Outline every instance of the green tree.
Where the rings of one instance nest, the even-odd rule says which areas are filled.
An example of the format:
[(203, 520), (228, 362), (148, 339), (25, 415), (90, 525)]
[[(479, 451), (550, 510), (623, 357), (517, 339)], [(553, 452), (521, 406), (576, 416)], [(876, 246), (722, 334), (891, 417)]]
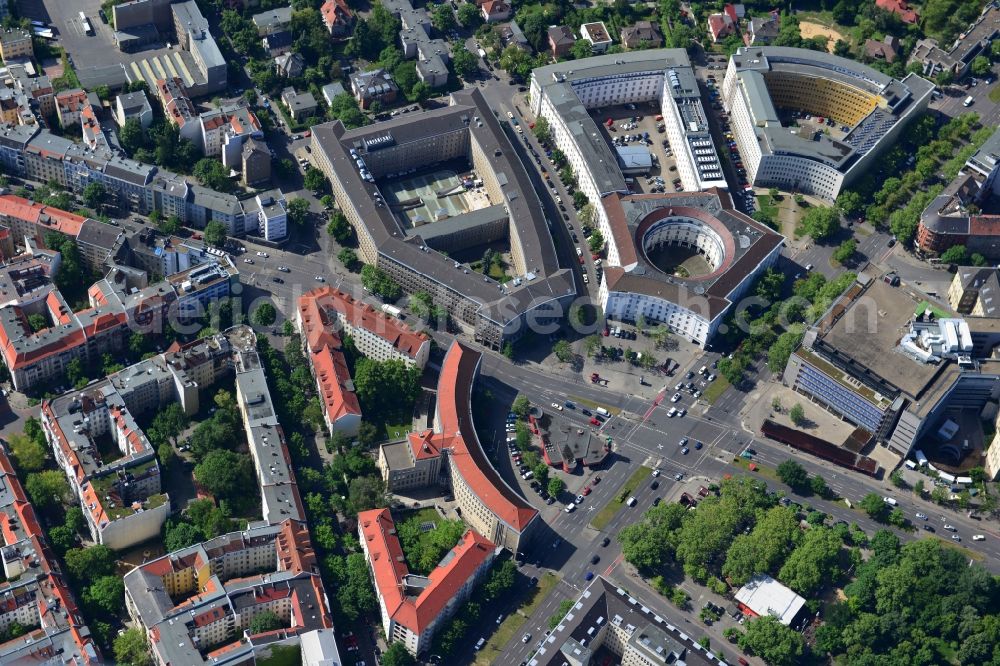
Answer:
[(135, 627), (127, 629), (114, 639), (113, 649), (116, 663), (122, 666), (152, 666), (153, 662), (150, 654), (149, 647), (144, 630)]
[(549, 619), (548, 625), (550, 630), (554, 629), (559, 625), (575, 604), (574, 598), (561, 601), (557, 609)]
[(228, 450), (217, 449), (207, 453), (200, 463), (194, 467), (194, 476), (200, 486), (213, 495), (222, 498), (235, 498), (248, 487), (253, 487), (255, 481), (249, 456), (238, 454)]
[(205, 535), (195, 526), (187, 522), (168, 522), (165, 527), (165, 531), (164, 546), (168, 552), (173, 552), (205, 540)]
[(18, 471), (21, 476), (39, 471), (44, 468), (48, 450), (44, 443), (44, 438), (40, 441), (25, 434), (11, 434), (7, 439), (8, 445)]
[(447, 33), (452, 30), (457, 26), (455, 16), (451, 8), (448, 4), (441, 4), (435, 6), (431, 13), (431, 21), (435, 29), (442, 33)]
[(384, 483), (379, 478), (371, 476), (362, 476), (351, 480), (349, 484), (348, 501), (354, 513), (376, 508), (383, 508), (389, 504)]
[(168, 442), (176, 446), (180, 435), (189, 426), (189, 419), (180, 403), (172, 403), (158, 412), (146, 432), (148, 437), (155, 444), (163, 442)]
[(552, 347), (554, 353), (560, 362), (567, 363), (573, 360), (575, 355), (571, 345), (566, 339), (559, 339)]
[(34, 506), (40, 510), (48, 510), (56, 507), (69, 495), (70, 489), (65, 476), (61, 471), (53, 470), (46, 470), (26, 475), (25, 487)]
[(553, 476), (554, 477), (549, 478), (546, 489), (549, 495), (554, 498), (560, 497), (565, 490), (566, 486), (565, 482), (561, 478)]
[[(452, 59), (452, 66), (456, 75), (460, 77), (464, 80), (468, 80), (479, 74), (479, 61), (477, 56), (464, 48), (457, 48), (454, 53)], [(465, 3), (464, 2), (460, 10), (468, 7), (474, 10), (476, 6)]]
[(963, 265), (967, 263), (968, 253), (966, 246), (962, 245), (955, 245), (941, 253), (940, 258), (943, 263)]
[(738, 639), (738, 644), (741, 649), (748, 650), (760, 656), (771, 666), (791, 666), (797, 663), (804, 652), (804, 640), (800, 634), (782, 624), (776, 616), (767, 615), (748, 621), (745, 626), (745, 631)]
[(106, 576), (112, 576), (115, 572), (116, 558), (113, 550), (101, 544), (85, 548), (75, 548), (68, 551), (65, 555), (64, 560), (68, 571), (73, 578), (82, 583), (90, 583)]
[(137, 118), (129, 118), (122, 127), (119, 133), (119, 139), (123, 149), (130, 155), (133, 155), (136, 151), (145, 146), (146, 142), (145, 131)]
[(86, 185), (82, 192), (82, 198), (86, 206), (96, 210), (103, 203), (106, 193), (104, 186), (98, 182), (91, 182)]
[(809, 480), (807, 471), (797, 462), (789, 459), (779, 464), (776, 471), (780, 480), (797, 492), (801, 492), (809, 487)]
[(364, 287), (384, 300), (389, 302), (398, 300), (402, 294), (402, 289), (388, 274), (371, 264), (364, 266), (361, 272), (361, 282)]
[(801, 543), (791, 554), (781, 568), (778, 578), (798, 593), (807, 598), (811, 597), (822, 588), (838, 579), (841, 574), (838, 561), (839, 555), (842, 545), (841, 539), (831, 530), (821, 528), (808, 530)]
[(888, 512), (888, 506), (881, 495), (873, 492), (868, 494), (860, 501), (860, 507), (873, 519), (881, 521), (885, 520)]
[(589, 247), (592, 253), (600, 253), (604, 246), (605, 241), (603, 236), (599, 230), (594, 230), (588, 239)]
[(457, 13), (457, 17), (462, 26), (468, 29), (474, 30), (482, 23), (483, 19), (478, 7), (473, 3), (462, 3), (459, 7)]
[(828, 207), (815, 206), (808, 209), (802, 217), (799, 224), (802, 231), (810, 236), (816, 241), (821, 241), (833, 235), (839, 228), (839, 217), (836, 210)]
[(226, 243), (228, 229), (222, 221), (214, 220), (207, 223), (203, 234), (205, 242), (216, 247), (221, 247)]
[(311, 165), (306, 169), (303, 181), (304, 187), (309, 190), (314, 191), (325, 192), (327, 188), (327, 181), (325, 176), (322, 171)]
[(735, 537), (728, 549), (721, 573), (735, 586), (743, 585), (758, 573), (775, 574), (800, 539), (798, 519), (792, 511), (781, 506), (769, 508), (762, 516), (749, 534), (741, 534)]
[(536, 120), (534, 128), (532, 128), (532, 132), (539, 142), (544, 143), (548, 143), (551, 139), (551, 129), (547, 118), (543, 117), (536, 118)]
[(342, 248), (337, 255), (338, 260), (349, 270), (354, 270), (359, 262), (357, 254), (352, 248)]
[(831, 495), (832, 491), (825, 480), (822, 476), (817, 475), (810, 478), (810, 487), (813, 493), (821, 497), (827, 498)]
[(511, 411), (515, 413), (519, 419), (523, 419), (527, 418), (530, 408), (530, 403), (527, 397), (522, 394), (519, 394), (512, 403)]
[(783, 371), (791, 354), (799, 345), (803, 337), (803, 333), (795, 330), (791, 330), (782, 333), (768, 351), (768, 368), (775, 373), (779, 373)]
[(844, 263), (854, 256), (857, 246), (857, 240), (850, 238), (843, 241), (834, 251), (832, 255), (833, 260), (839, 263)]
[(283, 625), (280, 617), (272, 611), (265, 611), (254, 616), (249, 625), (249, 631), (250, 635), (256, 635), (280, 629)]
[(846, 216), (853, 217), (857, 215), (863, 210), (864, 202), (861, 196), (858, 192), (851, 190), (843, 190), (836, 200), (836, 206), (839, 211)]
[(122, 600), (124, 596), (124, 583), (121, 577), (114, 575), (107, 575), (96, 579), (94, 583), (84, 589), (83, 598), (85, 604), (92, 609), (96, 609), (107, 616), (114, 616), (121, 610)]
[(977, 76), (987, 76), (991, 70), (991, 61), (986, 57), (981, 55), (974, 58), (970, 66), (971, 72)]
[(415, 658), (408, 652), (402, 643), (394, 641), (382, 655), (381, 663), (385, 666), (415, 666), (416, 662)]
[(74, 358), (67, 363), (65, 371), (67, 379), (75, 386), (81, 383), (86, 384), (88, 380), (82, 360), (79, 358)]
[(202, 186), (221, 192), (230, 192), (233, 188), (233, 184), (229, 177), (228, 169), (217, 159), (207, 157), (199, 160), (195, 163), (191, 173), (196, 177)]
[(803, 407), (797, 402), (789, 411), (789, 417), (795, 426), (801, 426), (805, 421), (805, 415)]
[(270, 327), (275, 323), (277, 316), (277, 311), (271, 303), (267, 302), (261, 302), (254, 310), (252, 314), (251, 319), (255, 325), (262, 327)]
[(310, 213), (308, 201), (301, 198), (292, 199), (288, 204), (286, 212), (288, 221), (292, 226), (301, 228), (307, 225)]
[(340, 211), (334, 211), (330, 216), (330, 220), (327, 226), (327, 231), (329, 235), (333, 236), (336, 241), (342, 245), (348, 242), (351, 238), (353, 234), (353, 230), (345, 215)]

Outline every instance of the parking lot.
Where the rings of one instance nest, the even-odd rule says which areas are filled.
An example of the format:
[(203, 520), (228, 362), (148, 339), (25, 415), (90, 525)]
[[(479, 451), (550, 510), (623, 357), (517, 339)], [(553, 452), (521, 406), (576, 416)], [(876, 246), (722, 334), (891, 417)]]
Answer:
[(677, 177), (675, 160), (666, 137), (659, 108), (654, 102), (641, 104), (619, 105), (591, 110), (591, 114), (612, 150), (620, 146), (646, 146), (653, 158), (653, 166), (647, 175), (626, 176), (631, 190), (635, 193), (669, 192), (678, 191), (672, 182)]

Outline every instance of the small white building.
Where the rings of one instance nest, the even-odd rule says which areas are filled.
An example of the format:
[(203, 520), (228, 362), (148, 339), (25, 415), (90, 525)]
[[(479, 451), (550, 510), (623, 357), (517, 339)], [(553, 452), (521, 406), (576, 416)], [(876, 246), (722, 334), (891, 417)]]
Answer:
[(255, 198), (258, 210), (258, 235), (268, 241), (275, 241), (287, 237), (287, 205), (282, 192), (278, 189), (273, 189), (258, 194)]
[(153, 114), (151, 106), (145, 92), (141, 91), (118, 95), (116, 98), (115, 109), (115, 118), (121, 128), (129, 118), (137, 118), (141, 126), (145, 129), (149, 127), (153, 118)]
[(581, 38), (591, 43), (592, 52), (596, 54), (604, 53), (613, 42), (609, 32), (603, 22), (593, 22), (581, 25)]
[(791, 625), (805, 605), (805, 599), (790, 589), (769, 576), (761, 574), (754, 577), (736, 593), (735, 598), (741, 611), (747, 614), (758, 617), (773, 615), (783, 624), (787, 626)]

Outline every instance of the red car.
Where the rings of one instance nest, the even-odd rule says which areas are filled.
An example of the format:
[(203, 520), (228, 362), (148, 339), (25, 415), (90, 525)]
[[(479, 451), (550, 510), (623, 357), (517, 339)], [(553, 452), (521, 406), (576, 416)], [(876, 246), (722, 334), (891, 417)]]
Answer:
[(583, 256), (579, 256), (578, 258), (579, 260), (579, 262), (582, 266), (585, 262), (584, 258)]
[(595, 418), (591, 417), (589, 423), (593, 426), (598, 426), (600, 425), (600, 421), (599, 421)]
[(589, 495), (592, 491), (590, 486), (586, 486), (582, 491), (581, 495), (585, 496)]

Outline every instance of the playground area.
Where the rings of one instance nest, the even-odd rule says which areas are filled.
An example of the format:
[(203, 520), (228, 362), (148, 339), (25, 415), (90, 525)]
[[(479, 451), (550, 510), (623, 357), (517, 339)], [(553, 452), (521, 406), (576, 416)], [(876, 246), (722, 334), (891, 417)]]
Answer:
[(418, 173), (409, 177), (389, 181), (382, 186), (389, 204), (407, 227), (412, 229), (489, 206), (490, 203), (484, 187), (475, 185), (476, 181), (473, 174), (460, 174), (451, 169), (438, 169), (429, 172)]
[(828, 37), (827, 50), (832, 53), (837, 40), (846, 40), (843, 34), (836, 30), (818, 23), (808, 21), (800, 20), (799, 26), (802, 39), (810, 39), (813, 37), (822, 35)]

